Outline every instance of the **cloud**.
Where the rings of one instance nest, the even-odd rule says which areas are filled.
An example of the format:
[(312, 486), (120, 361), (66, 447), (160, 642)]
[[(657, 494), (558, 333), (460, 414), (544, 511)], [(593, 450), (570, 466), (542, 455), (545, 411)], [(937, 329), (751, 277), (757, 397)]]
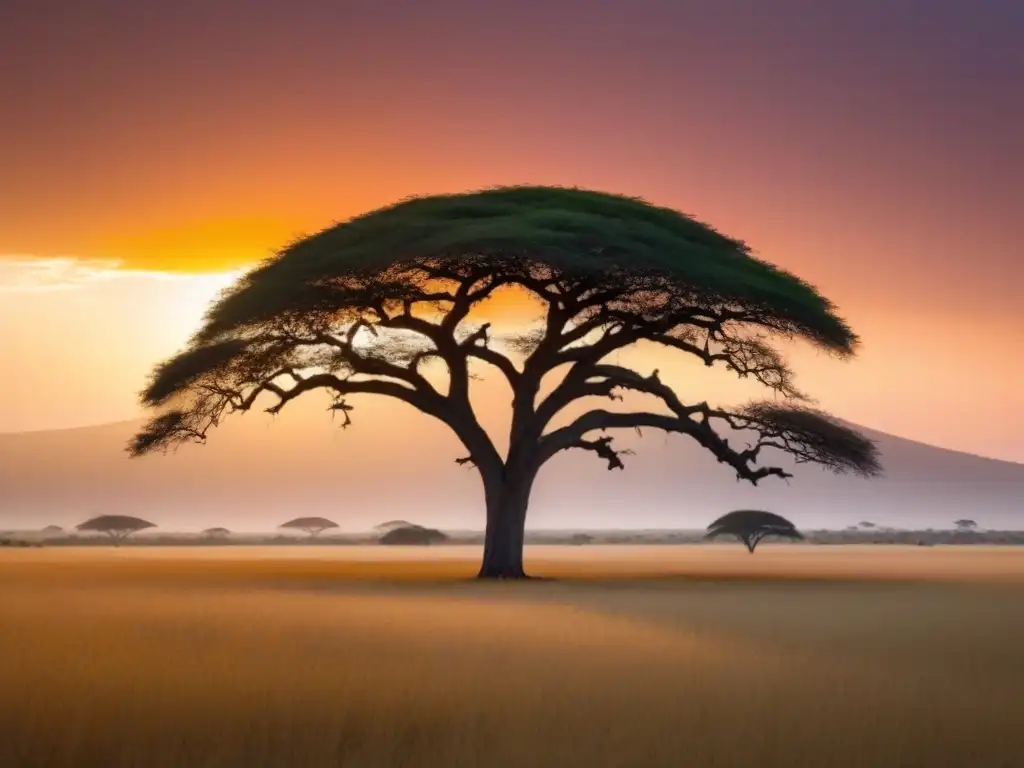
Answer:
[(119, 280), (144, 278), (158, 280), (186, 280), (194, 277), (188, 273), (179, 273), (150, 270), (137, 270), (121, 268), (124, 262), (114, 259), (81, 258), (72, 256), (52, 257), (41, 257), (18, 255), (0, 256), (0, 293), (28, 293), (75, 290), (99, 283)]

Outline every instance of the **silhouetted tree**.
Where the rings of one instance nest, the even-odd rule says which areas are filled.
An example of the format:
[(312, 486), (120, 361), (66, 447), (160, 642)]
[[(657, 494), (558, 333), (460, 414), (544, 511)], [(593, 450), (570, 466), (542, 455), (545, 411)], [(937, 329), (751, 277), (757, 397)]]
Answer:
[(404, 527), (415, 526), (413, 523), (403, 520), (390, 520), (374, 526), (374, 530), (382, 533), (390, 531), (395, 529)]
[(230, 530), (223, 527), (214, 527), (203, 530), (202, 533), (209, 539), (223, 539), (227, 537), (231, 534)]
[(437, 530), (411, 524), (390, 529), (380, 537), (379, 543), (386, 545), (428, 545), (448, 541), (448, 536)]
[(338, 525), (332, 521), (321, 517), (301, 517), (289, 521), (279, 526), (279, 528), (294, 529), (303, 531), (307, 533), (312, 537), (316, 537), (325, 530), (338, 527)]
[(40, 532), (46, 535), (56, 535), (61, 534), (64, 532), (62, 527), (57, 525), (46, 525)]
[(152, 523), (137, 517), (122, 515), (104, 515), (92, 518), (76, 526), (76, 530), (88, 532), (102, 532), (110, 537), (115, 546), (120, 546), (121, 542), (133, 533), (144, 529), (157, 527)]
[(975, 529), (977, 525), (976, 521), (969, 519), (962, 519), (954, 521), (954, 524), (959, 531), (969, 531)]
[(798, 540), (805, 538), (791, 522), (780, 516), (771, 512), (756, 510), (738, 510), (726, 514), (709, 525), (705, 538), (709, 539), (724, 535), (734, 536), (742, 542), (752, 554), (758, 544), (765, 536), (775, 536)]
[[(263, 394), (274, 399), (265, 410), (276, 415), (292, 400), (312, 390), (326, 390), (335, 398), (330, 409), (350, 424), (352, 395), (373, 394), (403, 402), (449, 426), (468, 452), (456, 462), (478, 469), (484, 491), (487, 527), (480, 577), (523, 578), (522, 558), (528, 502), (539, 469), (562, 450), (589, 450), (611, 469), (621, 469), (628, 451), (617, 449), (607, 431), (652, 429), (688, 435), (745, 481), (791, 476), (783, 467), (758, 465), (770, 448), (835, 471), (871, 475), (881, 471), (873, 442), (811, 406), (768, 337), (799, 338), (840, 357), (851, 357), (859, 340), (828, 300), (799, 278), (752, 256), (748, 246), (680, 213), (626, 197), (576, 189), (515, 187), (408, 200), (355, 218), (298, 241), (247, 274), (212, 307), (186, 350), (156, 368), (141, 399), (147, 407), (164, 409), (128, 445), (133, 457), (190, 441), (202, 443), (228, 413), (249, 411)], [(621, 350), (638, 343), (655, 345), (753, 379), (772, 390), (776, 398), (732, 409), (684, 400), (654, 372), (645, 375), (613, 360)], [(508, 450), (501, 454), (475, 415), (470, 398), (471, 362), (494, 366), (512, 392)], [(470, 313), (499, 290), (511, 287), (527, 294), (544, 309), (538, 325), (525, 332), (499, 337)], [(623, 391), (655, 398), (661, 407), (651, 410), (593, 408), (568, 421), (564, 412), (586, 398), (621, 401)], [(425, 365), (439, 361), (445, 372), (441, 387)], [(553, 389), (541, 397), (541, 384), (557, 371)], [(716, 426), (737, 432), (730, 440)]]
[(593, 537), (591, 535), (583, 533), (575, 533), (570, 538), (570, 544), (577, 545), (582, 545), (589, 544), (593, 541)]
[(872, 529), (876, 527), (875, 523), (868, 521), (861, 521), (858, 526), (863, 529)]

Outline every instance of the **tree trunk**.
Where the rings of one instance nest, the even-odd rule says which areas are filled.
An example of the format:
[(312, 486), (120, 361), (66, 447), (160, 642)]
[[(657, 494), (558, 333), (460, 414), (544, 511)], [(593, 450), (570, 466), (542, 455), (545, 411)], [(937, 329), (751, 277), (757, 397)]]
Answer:
[(487, 509), (484, 555), (478, 578), (485, 579), (528, 579), (523, 568), (523, 556), (526, 515), (533, 478), (528, 476), (506, 477), (499, 482), (485, 483), (485, 490)]

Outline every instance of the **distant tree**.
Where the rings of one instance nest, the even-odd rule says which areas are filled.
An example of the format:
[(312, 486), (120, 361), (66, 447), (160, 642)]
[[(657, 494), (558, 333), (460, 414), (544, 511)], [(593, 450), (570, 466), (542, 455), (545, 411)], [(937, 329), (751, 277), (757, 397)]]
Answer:
[(756, 510), (739, 510), (726, 514), (709, 525), (705, 538), (709, 539), (724, 535), (736, 537), (753, 553), (758, 543), (766, 536), (775, 536), (798, 540), (804, 538), (791, 522), (780, 516), (771, 512)]
[(32, 542), (21, 539), (15, 539), (3, 537), (0, 537), (0, 546), (16, 547), (21, 548), (28, 548), (34, 546), (43, 546), (39, 543), (33, 544)]
[(416, 525), (406, 520), (390, 520), (374, 526), (375, 531), (383, 533), (399, 528), (414, 526)]
[(120, 546), (121, 542), (131, 534), (144, 529), (157, 527), (152, 523), (137, 517), (122, 515), (105, 515), (92, 518), (76, 526), (77, 530), (85, 532), (99, 532), (104, 533), (110, 537), (115, 546)]
[(971, 519), (960, 519), (953, 522), (957, 530), (962, 531), (969, 531), (977, 528), (977, 522)]
[(325, 530), (339, 527), (335, 522), (321, 517), (301, 517), (289, 521), (280, 525), (279, 528), (300, 530), (305, 532), (314, 538), (318, 536)]
[(223, 527), (214, 527), (203, 530), (202, 533), (209, 539), (222, 539), (227, 537), (231, 534), (230, 530)]
[(62, 527), (57, 525), (48, 525), (42, 529), (41, 532), (46, 535), (55, 535), (60, 534), (64, 532)]
[(876, 527), (875, 523), (868, 521), (861, 521), (858, 526), (863, 529), (872, 529)]
[(440, 531), (416, 525), (407, 525), (389, 530), (380, 537), (379, 543), (386, 545), (427, 545), (446, 542), (449, 537)]
[(570, 544), (575, 545), (583, 545), (592, 543), (593, 539), (591, 535), (583, 533), (576, 533), (571, 536), (569, 540)]
[[(611, 469), (622, 469), (629, 451), (617, 448), (610, 432), (654, 430), (687, 435), (745, 482), (792, 475), (770, 461), (773, 450), (839, 472), (871, 476), (881, 471), (874, 442), (812, 406), (795, 385), (792, 371), (769, 340), (802, 340), (839, 357), (852, 357), (859, 339), (829, 301), (800, 279), (755, 257), (747, 245), (681, 213), (628, 197), (578, 189), (532, 186), (412, 199), (368, 213), (293, 243), (240, 279), (210, 310), (185, 351), (156, 368), (141, 399), (147, 408), (162, 409), (127, 446), (133, 457), (205, 438), (229, 413), (249, 411), (262, 396), (273, 398), (266, 410), (275, 415), (299, 396), (318, 389), (333, 396), (332, 410), (350, 424), (350, 396), (377, 395), (400, 401), (448, 426), (466, 450), (456, 461), (479, 472), (487, 514), (481, 578), (524, 578), (523, 551), (529, 498), (541, 468), (555, 456), (573, 449), (591, 452)], [(620, 352), (645, 343), (754, 379), (775, 396), (734, 409), (686, 401), (655, 372), (642, 373), (619, 362)], [(494, 440), (478, 419), (470, 398), (471, 365), (490, 365), (512, 390), (508, 439)], [(529, 297), (542, 309), (535, 327), (497, 336), (472, 313), (481, 303), (507, 288)], [(567, 411), (592, 398), (619, 402), (625, 392), (658, 403), (652, 410), (592, 408), (556, 427)], [(440, 363), (441, 382), (423, 372), (426, 363)]]

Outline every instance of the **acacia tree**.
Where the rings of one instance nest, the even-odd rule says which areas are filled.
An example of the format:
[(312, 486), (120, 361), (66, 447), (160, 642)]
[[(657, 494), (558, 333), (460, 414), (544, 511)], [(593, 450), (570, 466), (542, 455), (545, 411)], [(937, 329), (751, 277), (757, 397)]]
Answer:
[(224, 527), (212, 527), (202, 531), (203, 535), (208, 539), (224, 539), (231, 535), (231, 531)]
[(957, 531), (969, 531), (977, 528), (977, 522), (971, 519), (961, 519), (954, 521)]
[(392, 530), (405, 527), (419, 527), (412, 523), (404, 520), (389, 520), (374, 526), (373, 530), (382, 533), (386, 533)]
[(119, 546), (131, 534), (144, 529), (157, 527), (152, 523), (137, 517), (123, 515), (102, 515), (90, 519), (76, 526), (78, 531), (91, 531), (104, 533), (110, 537), (115, 546)]
[(321, 517), (300, 517), (281, 524), (280, 528), (294, 529), (303, 531), (309, 534), (311, 538), (316, 538), (325, 530), (339, 527), (335, 522)]
[(379, 543), (385, 545), (419, 545), (424, 546), (448, 541), (449, 537), (441, 531), (413, 524), (407, 524), (390, 529), (379, 538)]
[(720, 517), (708, 526), (705, 538), (710, 539), (725, 535), (732, 536), (740, 540), (752, 554), (760, 541), (767, 536), (777, 536), (801, 541), (803, 536), (790, 521), (774, 513), (758, 510), (737, 510)]
[[(812, 407), (794, 385), (792, 373), (769, 337), (800, 338), (841, 358), (853, 355), (858, 338), (813, 286), (752, 256), (748, 246), (682, 214), (627, 197), (567, 188), (509, 187), (473, 193), (412, 199), (355, 218), (293, 243), (243, 277), (214, 304), (186, 350), (156, 368), (142, 397), (145, 406), (162, 409), (128, 446), (133, 457), (190, 441), (199, 442), (230, 413), (248, 411), (264, 394), (275, 401), (265, 409), (275, 415), (294, 399), (313, 390), (327, 390), (347, 427), (353, 408), (348, 396), (370, 394), (398, 400), (447, 425), (467, 450), (456, 462), (477, 468), (483, 487), (487, 529), (480, 577), (521, 578), (524, 529), (531, 491), (540, 468), (563, 450), (590, 451), (611, 469), (622, 469), (624, 452), (607, 431), (653, 429), (690, 436), (747, 482), (791, 476), (781, 467), (759, 465), (767, 448), (837, 471), (872, 475), (879, 470), (874, 443)], [(654, 372), (645, 374), (609, 360), (617, 351), (645, 342), (757, 380), (777, 396), (734, 409), (685, 401)], [(478, 420), (470, 401), (471, 362), (492, 365), (511, 388), (511, 419), (506, 449), (500, 450)], [(527, 332), (498, 339), (470, 314), (476, 306), (507, 286), (527, 293), (544, 308), (537, 324)], [(625, 391), (655, 399), (657, 408), (622, 411), (598, 406), (561, 425), (568, 407), (590, 398), (621, 400)], [(734, 446), (723, 430), (746, 432), (751, 442)], [(443, 363), (444, 376), (434, 376), (424, 367), (431, 361)], [(554, 373), (558, 383), (542, 396), (542, 380)]]

